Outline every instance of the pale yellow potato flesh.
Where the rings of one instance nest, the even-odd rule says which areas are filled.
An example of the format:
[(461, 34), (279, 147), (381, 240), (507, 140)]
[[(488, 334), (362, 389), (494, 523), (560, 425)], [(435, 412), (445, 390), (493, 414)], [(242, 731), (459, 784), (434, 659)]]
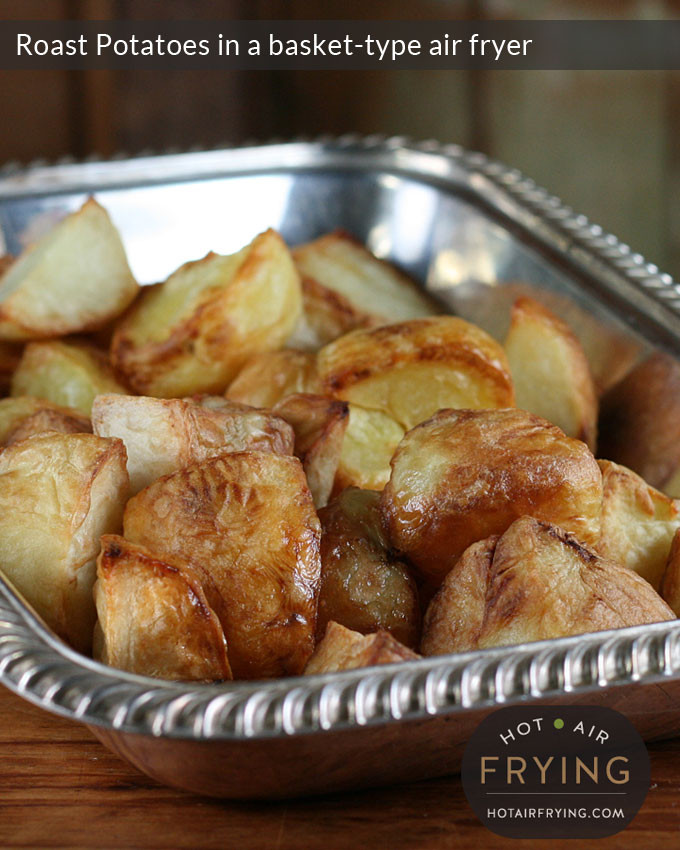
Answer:
[(639, 476), (624, 466), (601, 460), (599, 464), (603, 477), (603, 504), (600, 537), (595, 548), (601, 555), (633, 570), (647, 580), (655, 589), (659, 589), (674, 536), (680, 524), (680, 510), (674, 501), (659, 491), (651, 487)]
[(317, 364), (323, 392), (367, 409), (379, 411), (389, 416), (407, 430), (443, 408), (463, 408), (470, 409), (510, 407), (514, 405), (514, 393), (508, 365), (503, 348), (482, 330), (461, 319), (450, 316), (439, 316), (352, 332), (327, 345), (319, 352)]
[(94, 645), (94, 656), (103, 663), (134, 673), (174, 680), (194, 681), (232, 679), (226, 642), (217, 614), (211, 607), (198, 577), (189, 565), (178, 561), (160, 559), (143, 547), (134, 545), (117, 535), (104, 535), (102, 539), (102, 550), (97, 563), (97, 580), (94, 586), (94, 595), (98, 616)]
[(389, 480), (391, 470), (390, 461), (405, 432), (403, 428), (389, 416), (379, 411), (365, 409), (350, 403), (348, 424), (345, 433), (333, 492), (338, 493), (350, 486), (373, 490), (382, 490)]
[(130, 270), (121, 238), (106, 211), (91, 197), (78, 211), (66, 217), (34, 245), (0, 272), (0, 340), (32, 340), (96, 329), (122, 313), (138, 295), (139, 287)]
[(596, 390), (585, 353), (571, 329), (548, 309), (531, 298), (524, 297), (517, 300), (512, 307), (510, 328), (504, 344), (514, 384), (517, 407), (534, 413), (558, 426), (567, 436), (583, 440), (594, 452), (597, 438), (598, 404)]
[(308, 393), (319, 394), (321, 389), (316, 368), (316, 357), (313, 353), (292, 349), (284, 349), (279, 351), (265, 352), (249, 359), (229, 386), (225, 394), (225, 398), (241, 403), (263, 408), (272, 407), (287, 396), (296, 393)]
[(185, 264), (164, 282), (146, 290), (116, 328), (111, 345), (112, 363), (136, 393), (157, 397), (181, 397), (206, 392), (223, 392), (247, 361), (255, 355), (282, 347), (294, 328), (302, 309), (300, 279), (287, 246), (275, 231), (267, 230), (236, 254), (229, 256), (210, 254), (201, 260)]
[(101, 534), (120, 532), (124, 507), (128, 492), (125, 449), (121, 441), (101, 438), (90, 434), (51, 434), (36, 436), (5, 448), (0, 453), (0, 568), (52, 629), (79, 651), (89, 652), (96, 613), (92, 593)]
[(26, 346), (21, 360), (12, 378), (11, 396), (32, 396), (48, 400), (58, 405), (75, 409), (85, 416), (90, 417), (94, 398), (103, 393), (128, 393), (125, 388), (116, 378), (105, 356), (93, 347), (56, 340), (30, 343)]

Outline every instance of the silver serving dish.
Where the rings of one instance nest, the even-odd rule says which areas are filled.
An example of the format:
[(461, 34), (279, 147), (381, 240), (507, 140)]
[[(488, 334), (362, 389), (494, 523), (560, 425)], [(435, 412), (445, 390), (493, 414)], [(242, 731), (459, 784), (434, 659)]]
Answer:
[[(211, 250), (231, 252), (271, 225), (293, 244), (341, 226), (367, 242), (372, 250), (407, 269), (450, 308), (500, 336), (504, 331), (509, 304), (519, 292), (530, 292), (558, 310), (579, 333), (603, 388), (654, 345), (680, 354), (680, 290), (670, 277), (515, 171), (455, 146), (393, 140), (344, 138), (336, 141), (300, 142), (215, 151), (0, 171), (0, 250), (14, 251), (95, 192), (121, 229), (134, 272), (143, 283), (161, 279), (182, 262)], [(233, 798), (283, 797), (439, 775), (456, 770), (465, 741), (484, 714), (497, 706), (520, 703), (594, 703), (610, 705), (628, 715), (647, 739), (680, 733), (680, 621), (313, 677), (213, 685), (182, 684), (149, 679), (108, 668), (75, 653), (53, 636), (6, 581), (0, 579), (0, 682), (47, 710), (86, 723), (106, 745), (157, 780), (194, 791)]]

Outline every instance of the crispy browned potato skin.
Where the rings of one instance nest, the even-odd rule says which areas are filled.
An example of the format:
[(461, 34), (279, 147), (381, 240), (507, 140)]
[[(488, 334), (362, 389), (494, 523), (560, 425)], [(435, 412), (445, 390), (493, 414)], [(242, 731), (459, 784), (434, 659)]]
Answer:
[(660, 593), (664, 599), (673, 610), (676, 616), (680, 617), (680, 529), (678, 529), (674, 535), (662, 581)]
[(293, 454), (294, 430), (280, 417), (269, 411), (259, 410), (228, 401), (221, 397), (199, 396), (192, 400), (168, 399), (112, 394), (97, 396), (92, 408), (92, 420), (95, 432), (101, 436), (121, 438), (126, 445), (132, 496), (162, 476), (227, 452), (251, 450)]
[(229, 386), (225, 394), (227, 399), (257, 407), (272, 407), (287, 396), (296, 393), (307, 393), (318, 394), (321, 389), (316, 367), (316, 356), (308, 352), (290, 348), (272, 352), (265, 352), (249, 359)]
[(655, 589), (659, 589), (675, 532), (680, 525), (680, 510), (674, 501), (649, 485), (639, 476), (626, 467), (609, 461), (598, 461), (603, 477), (603, 505), (600, 537), (595, 547), (599, 554), (633, 570), (647, 580)]
[(566, 437), (555, 425), (520, 409), (494, 410), (445, 410), (408, 432), (393, 455), (391, 477), (381, 496), (381, 510), (391, 546), (410, 560), (428, 581), (441, 581), (469, 545), (479, 540), (504, 532), (515, 519), (526, 514), (561, 525), (586, 543), (594, 544), (599, 536), (602, 499), (602, 477), (598, 464), (584, 443)]
[(401, 644), (389, 632), (381, 631), (366, 635), (350, 630), (339, 624), (331, 621), (328, 625), (324, 637), (317, 646), (304, 671), (305, 675), (320, 674), (418, 659), (419, 655)]
[(288, 396), (276, 405), (273, 410), (292, 427), (295, 433), (294, 453), (301, 460), (316, 509), (326, 505), (332, 491), (342, 451), (344, 438), (349, 418), (349, 405), (323, 396), (308, 394), (294, 394)]
[(129, 501), (124, 515), (124, 537), (146, 547), (161, 557), (179, 558), (210, 574), (224, 600), (225, 613), (219, 616), (229, 645), (229, 658), (235, 678), (258, 678), (301, 673), (313, 649), (320, 573), (320, 527), (300, 462), (293, 457), (257, 452), (244, 452), (225, 455), (161, 478)]
[(424, 655), (435, 655), (508, 645), (675, 619), (673, 612), (648, 583), (634, 572), (598, 555), (561, 528), (523, 516), (513, 523), (503, 535), (479, 542), (469, 547), (449, 574), (431, 603), (425, 618), (421, 650)]
[(643, 477), (646, 482), (673, 497), (680, 497), (680, 484), (676, 478), (680, 467), (680, 363), (668, 355), (660, 352), (651, 356), (635, 367), (602, 397), (599, 430), (599, 452), (601, 456), (628, 467)]
[(322, 568), (316, 636), (322, 637), (330, 620), (363, 634), (385, 630), (409, 648), (417, 646), (420, 630), (420, 612), (417, 588), (406, 564), (392, 557), (382, 528), (379, 507), (380, 493), (350, 487), (318, 513), (322, 528), (321, 551)]
[(482, 408), (501, 408), (514, 406), (514, 392), (508, 364), (502, 347), (481, 329), (459, 318), (451, 316), (437, 316), (408, 321), (367, 330), (357, 330), (338, 339), (321, 349), (317, 363), (323, 392), (369, 409), (380, 410), (408, 429), (429, 417), (439, 409), (449, 407)]
[(120, 532), (128, 485), (125, 449), (121, 441), (101, 438), (90, 434), (61, 434), (49, 432), (19, 442), (0, 451), (0, 564), (3, 571), (55, 632), (79, 651), (90, 652), (95, 615), (92, 593), (101, 534)]
[(132, 544), (120, 536), (106, 535), (102, 537), (102, 550), (97, 563), (97, 580), (94, 591), (99, 620), (95, 641), (95, 656), (104, 663), (134, 673), (175, 680), (220, 680), (232, 678), (223, 631), (217, 616), (209, 604), (199, 578), (189, 566), (177, 560), (160, 559), (143, 547)]
[(594, 452), (597, 438), (598, 400), (595, 385), (585, 353), (570, 327), (545, 306), (530, 297), (520, 297), (512, 306), (510, 330), (504, 344), (514, 383), (517, 407), (528, 410), (556, 424), (568, 436), (583, 440)]
[(50, 430), (62, 433), (92, 433), (91, 421), (75, 409), (54, 404), (44, 399), (28, 396), (18, 396), (0, 400), (0, 446), (17, 442), (30, 436)]
[[(224, 391), (250, 357), (261, 352), (276, 350), (288, 339), (301, 312), (301, 294), (299, 277), (287, 247), (278, 233), (270, 229), (256, 237), (244, 252), (235, 268), (224, 276), (223, 285), (204, 288), (188, 305), (192, 308), (171, 320), (164, 338), (155, 339), (146, 326), (148, 305), (163, 297), (164, 289), (176, 275), (194, 274), (204, 264), (211, 264), (217, 257), (212, 253), (202, 260), (186, 264), (164, 283), (146, 289), (116, 328), (111, 342), (111, 361), (131, 388), (139, 394), (161, 397), (180, 397), (200, 392), (218, 393)], [(265, 298), (269, 294), (268, 312), (255, 304), (257, 291)]]

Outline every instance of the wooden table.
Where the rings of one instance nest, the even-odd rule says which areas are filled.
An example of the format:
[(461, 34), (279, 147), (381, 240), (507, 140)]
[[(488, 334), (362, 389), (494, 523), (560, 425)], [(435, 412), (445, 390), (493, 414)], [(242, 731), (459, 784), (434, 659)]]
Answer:
[[(576, 842), (513, 841), (495, 836), (483, 828), (469, 809), (457, 777), (367, 792), (282, 803), (235, 803), (201, 798), (160, 786), (109, 753), (84, 727), (53, 716), (26, 703), (0, 686), (0, 848), (163, 848), (167, 850), (221, 848), (284, 850), (290, 848), (333, 850), (421, 848), (524, 848), (544, 846), (550, 850), (575, 849)], [(651, 745), (652, 787), (641, 811), (626, 831), (614, 837), (592, 842), (577, 842), (579, 850), (586, 847), (645, 850), (680, 847), (680, 739)]]

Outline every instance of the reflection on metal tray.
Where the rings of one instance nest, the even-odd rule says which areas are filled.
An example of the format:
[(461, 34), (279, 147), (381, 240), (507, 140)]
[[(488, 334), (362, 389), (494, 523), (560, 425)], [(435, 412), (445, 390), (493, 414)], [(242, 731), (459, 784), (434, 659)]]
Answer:
[[(90, 194), (96, 194), (121, 230), (134, 272), (144, 284), (161, 279), (183, 262), (214, 251), (234, 252), (265, 227), (276, 227), (290, 243), (299, 243), (341, 226), (366, 242), (373, 251), (409, 271), (453, 311), (503, 338), (512, 299), (526, 291), (558, 311), (578, 332), (602, 389), (612, 383), (652, 346), (680, 354), (680, 289), (669, 277), (515, 171), (454, 146), (388, 140), (345, 138), (113, 161), (0, 171), (0, 248), (15, 253)], [(463, 744), (484, 713), (500, 704), (523, 702), (598, 702), (627, 713), (647, 738), (680, 733), (680, 621), (300, 679), (208, 685), (156, 681), (107, 668), (72, 652), (51, 635), (5, 581), (0, 581), (0, 681), (45, 708), (85, 722), (111, 748), (160, 781), (196, 791), (230, 797), (290, 796), (436, 775), (456, 770)]]

